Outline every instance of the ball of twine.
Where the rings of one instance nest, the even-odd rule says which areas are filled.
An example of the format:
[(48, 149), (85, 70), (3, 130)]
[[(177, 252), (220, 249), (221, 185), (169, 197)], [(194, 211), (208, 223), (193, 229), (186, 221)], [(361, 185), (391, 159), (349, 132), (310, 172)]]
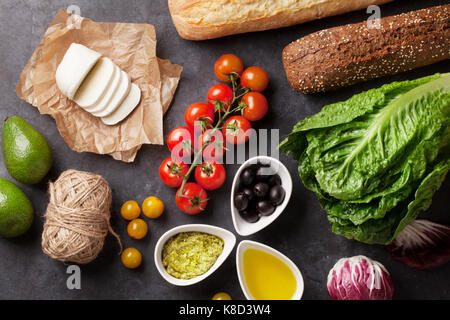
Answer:
[(64, 262), (72, 262), (85, 265), (95, 259), (103, 248), (105, 238), (109, 231), (115, 236), (122, 250), (122, 246), (119, 237), (112, 229), (110, 223), (111, 190), (107, 181), (100, 176), (92, 173), (73, 170), (67, 170), (61, 174), (57, 180), (49, 185), (50, 201), (45, 216), (44, 230), (42, 236), (42, 246), (43, 252), (52, 258)]

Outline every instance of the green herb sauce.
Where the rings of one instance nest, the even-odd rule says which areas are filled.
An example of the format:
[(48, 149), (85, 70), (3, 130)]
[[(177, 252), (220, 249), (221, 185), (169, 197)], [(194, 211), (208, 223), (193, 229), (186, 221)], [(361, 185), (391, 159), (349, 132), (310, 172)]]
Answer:
[(182, 279), (186, 280), (194, 278), (207, 272), (215, 263), (222, 252), (224, 247), (224, 240), (217, 236), (211, 234), (200, 232), (183, 232), (171, 237), (164, 246), (162, 253), (162, 262), (168, 273), (172, 276), (178, 279)]

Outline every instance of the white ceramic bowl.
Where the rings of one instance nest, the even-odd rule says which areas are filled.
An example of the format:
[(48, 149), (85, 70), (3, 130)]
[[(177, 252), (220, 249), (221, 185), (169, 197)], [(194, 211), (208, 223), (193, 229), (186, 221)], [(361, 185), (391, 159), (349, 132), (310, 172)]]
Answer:
[(243, 256), (244, 252), (248, 249), (255, 249), (263, 251), (273, 255), (285, 263), (292, 271), (297, 281), (296, 290), (291, 300), (300, 300), (303, 294), (304, 288), (304, 283), (302, 275), (300, 271), (296, 265), (287, 257), (283, 254), (276, 250), (264, 244), (247, 240), (243, 240), (238, 246), (236, 254), (236, 264), (239, 281), (243, 292), (245, 296), (249, 300), (254, 300), (247, 287), (245, 280), (243, 269)]
[[(159, 272), (164, 279), (170, 283), (179, 286), (188, 286), (202, 281), (216, 271), (222, 264), (230, 254), (236, 242), (236, 237), (229, 231), (215, 226), (203, 224), (189, 224), (176, 227), (168, 231), (162, 235), (155, 246), (154, 255), (155, 264)], [(224, 247), (222, 252), (213, 266), (204, 274), (188, 280), (178, 279), (168, 274), (162, 262), (162, 251), (165, 243), (173, 236), (183, 232), (202, 232), (218, 236), (224, 240)]]
[[(264, 156), (258, 156), (250, 159), (243, 163), (237, 172), (232, 183), (231, 196), (231, 213), (234, 226), (237, 233), (242, 236), (247, 236), (255, 233), (266, 227), (279, 217), (286, 207), (290, 199), (292, 192), (292, 180), (289, 172), (285, 166), (278, 160), (272, 157)], [(243, 170), (252, 164), (256, 164), (258, 162), (265, 164), (270, 164), (270, 169), (271, 169), (280, 176), (285, 193), (285, 198), (282, 204), (277, 206), (273, 214), (269, 216), (264, 216), (254, 223), (250, 223), (244, 220), (240, 215), (234, 204), (234, 195), (237, 190), (240, 176)]]

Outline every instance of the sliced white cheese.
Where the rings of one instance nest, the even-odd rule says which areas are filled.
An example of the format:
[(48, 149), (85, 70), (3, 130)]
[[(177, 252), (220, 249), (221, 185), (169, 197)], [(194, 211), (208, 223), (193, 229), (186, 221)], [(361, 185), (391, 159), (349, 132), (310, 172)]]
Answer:
[(116, 65), (115, 64), (114, 71), (113, 79), (111, 82), (105, 94), (98, 103), (93, 106), (94, 107), (88, 107), (84, 109), (87, 111), (93, 113), (100, 112), (104, 110), (108, 105), (119, 87), (121, 81), (122, 73), (121, 69)]
[(139, 87), (135, 84), (131, 84), (131, 89), (128, 95), (122, 103), (117, 110), (110, 115), (106, 117), (101, 118), (102, 122), (108, 125), (115, 125), (123, 120), (136, 108), (140, 101), (141, 97), (141, 91)]
[(104, 110), (97, 112), (92, 112), (93, 115), (97, 117), (105, 117), (113, 113), (122, 103), (129, 93), (131, 88), (131, 80), (127, 73), (121, 70), (121, 78), (119, 86), (116, 91), (111, 100), (107, 105), (107, 106)]
[(61, 92), (70, 99), (72, 100), (83, 81), (100, 58), (101, 54), (90, 49), (80, 44), (72, 43), (58, 66), (55, 76), (56, 82)]
[(108, 58), (102, 56), (86, 77), (77, 91), (73, 99), (78, 105), (84, 108), (92, 107), (97, 104), (106, 92), (113, 78), (114, 71), (115, 67), (114, 63)]

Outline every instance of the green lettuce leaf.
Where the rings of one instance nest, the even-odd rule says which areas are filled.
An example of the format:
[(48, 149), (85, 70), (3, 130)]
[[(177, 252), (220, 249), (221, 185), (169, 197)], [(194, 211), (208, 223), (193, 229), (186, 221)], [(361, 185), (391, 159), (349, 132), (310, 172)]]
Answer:
[(419, 212), (429, 207), (431, 199), (449, 168), (450, 146), (450, 74), (437, 74), (432, 76), (410, 81), (396, 82), (358, 94), (346, 101), (326, 106), (320, 112), (297, 123), (292, 132), (279, 146), (282, 151), (292, 154), (299, 162), (299, 174), (306, 187), (316, 193), (323, 208), (327, 211), (329, 220), (333, 225), (333, 232), (368, 243), (389, 243), (404, 226), (416, 218)]

